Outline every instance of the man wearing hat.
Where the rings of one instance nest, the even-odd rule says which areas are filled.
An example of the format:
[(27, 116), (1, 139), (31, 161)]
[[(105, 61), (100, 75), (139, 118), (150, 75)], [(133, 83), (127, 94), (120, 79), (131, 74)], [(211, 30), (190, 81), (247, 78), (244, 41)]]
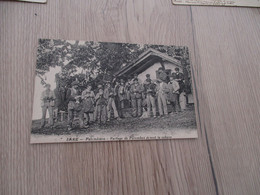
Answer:
[(79, 100), (80, 96), (81, 97), (78, 90), (78, 85), (79, 85), (78, 81), (73, 81), (72, 83), (72, 87), (69, 89), (68, 89), (66, 97), (68, 104), (68, 120), (69, 124), (68, 125), (68, 129), (70, 130), (72, 129), (72, 125), (74, 117), (74, 112), (77, 111), (77, 107)]
[(139, 83), (137, 78), (136, 77), (133, 81), (135, 82), (131, 85), (130, 91), (131, 93), (131, 99), (133, 111), (133, 115), (134, 117), (139, 116), (143, 115), (142, 114), (142, 94), (143, 90), (144, 90), (142, 85)]
[(124, 102), (126, 98), (125, 87), (125, 83), (123, 79), (120, 79), (120, 82), (118, 90), (118, 96), (119, 104), (120, 108), (119, 108), (122, 112), (122, 108), (123, 110), (125, 106), (124, 107)]
[(184, 77), (183, 73), (180, 72), (178, 67), (175, 68), (175, 73), (172, 74), (175, 76), (175, 80), (178, 82), (180, 87), (179, 92), (181, 93), (183, 89), (184, 85)]
[(161, 117), (164, 115), (168, 115), (167, 102), (166, 98), (170, 90), (169, 89), (168, 84), (164, 81), (160, 79), (158, 79), (157, 90), (157, 97), (159, 113)]
[(97, 119), (99, 124), (104, 123), (106, 123), (107, 117), (106, 119), (107, 115), (107, 100), (104, 96), (104, 91), (101, 87), (100, 89), (99, 87), (98, 92), (95, 97), (96, 103), (96, 109), (97, 107), (96, 114), (96, 119)]
[(52, 127), (53, 123), (53, 111), (55, 103), (54, 104), (55, 97), (54, 92), (50, 89), (51, 85), (50, 84), (46, 84), (45, 87), (46, 89), (42, 92), (41, 97), (41, 102), (42, 114), (41, 127), (42, 129), (45, 125), (45, 122), (47, 109), (48, 109), (49, 115), (49, 120), (48, 122)]
[(177, 96), (178, 105), (180, 105), (180, 95), (184, 90), (184, 77), (183, 73), (180, 72), (178, 67), (175, 68), (175, 73), (173, 73), (175, 81), (177, 81), (179, 85), (180, 88), (179, 88)]
[(131, 84), (131, 80), (132, 79), (128, 78), (126, 83), (125, 86), (125, 91), (126, 95), (127, 105), (129, 107), (131, 107), (131, 101), (130, 92)]
[[(96, 104), (94, 111), (94, 121), (96, 121), (98, 116), (97, 117), (98, 113), (98, 108)], [(98, 94), (100, 89), (104, 90), (103, 89), (103, 85), (102, 84), (98, 84), (96, 91), (95, 89), (95, 94)]]
[(154, 84), (150, 78), (150, 76), (148, 73), (146, 76), (147, 78), (144, 83), (144, 86), (146, 95), (146, 99), (147, 107), (148, 117), (152, 116), (151, 115), (151, 109), (152, 107), (152, 112), (154, 117), (156, 117), (156, 109), (155, 100), (156, 88), (156, 84)]
[(113, 109), (114, 117), (115, 118), (119, 119), (119, 117), (115, 102), (114, 97), (114, 90), (111, 86), (111, 84), (112, 83), (108, 82), (107, 81), (106, 86), (104, 90), (104, 97), (107, 101), (108, 102), (107, 105), (107, 109), (108, 121), (110, 121), (111, 117), (111, 112)]
[(169, 84), (168, 82), (169, 88), (170, 90), (168, 95), (168, 99), (171, 103), (173, 107), (173, 111), (172, 113), (180, 110), (178, 101), (179, 89), (180, 89), (179, 84), (175, 79), (174, 75), (171, 75), (170, 78)]

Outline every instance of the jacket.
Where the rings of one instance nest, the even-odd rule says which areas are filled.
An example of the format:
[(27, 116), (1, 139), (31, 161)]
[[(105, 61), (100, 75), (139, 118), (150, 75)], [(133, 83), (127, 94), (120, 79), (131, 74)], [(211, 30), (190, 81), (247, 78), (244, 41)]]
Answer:
[(131, 95), (131, 99), (141, 99), (142, 97), (142, 93), (144, 90), (143, 86), (140, 84), (137, 85), (133, 84), (132, 83), (130, 90), (131, 94), (129, 95)]

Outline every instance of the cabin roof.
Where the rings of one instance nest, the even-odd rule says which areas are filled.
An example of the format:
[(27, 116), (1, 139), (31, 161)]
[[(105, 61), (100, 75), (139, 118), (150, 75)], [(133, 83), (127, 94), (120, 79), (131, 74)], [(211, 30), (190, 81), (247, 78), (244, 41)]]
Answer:
[(130, 76), (134, 75), (136, 73), (138, 74), (142, 72), (154, 64), (154, 63), (162, 61), (167, 61), (173, 64), (182, 69), (181, 62), (178, 60), (164, 53), (163, 53), (151, 48), (150, 48), (144, 52), (138, 56), (138, 57), (135, 61), (128, 64), (115, 73), (115, 76), (126, 76), (124, 75)]

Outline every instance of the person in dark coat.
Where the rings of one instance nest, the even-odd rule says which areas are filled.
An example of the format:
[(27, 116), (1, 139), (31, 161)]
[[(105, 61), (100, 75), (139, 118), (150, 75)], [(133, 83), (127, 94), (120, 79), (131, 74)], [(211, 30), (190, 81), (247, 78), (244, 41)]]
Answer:
[(146, 96), (146, 100), (148, 116), (149, 118), (151, 115), (151, 111), (152, 109), (153, 117), (156, 117), (156, 106), (155, 102), (156, 88), (156, 84), (154, 84), (150, 78), (150, 74), (149, 76), (147, 75), (148, 76), (145, 82), (144, 83), (144, 87)]
[(180, 72), (178, 67), (176, 68), (175, 69), (175, 74), (174, 72), (172, 76), (174, 76), (174, 80), (178, 82), (180, 88), (179, 88), (177, 96), (178, 105), (180, 105), (180, 95), (184, 90), (184, 77), (183, 73)]
[(180, 111), (180, 108), (177, 97), (178, 97), (179, 93), (179, 88), (180, 90), (179, 84), (175, 79), (173, 75), (171, 75), (170, 78), (170, 80), (168, 84), (169, 86), (169, 90), (170, 90), (168, 94), (169, 94), (168, 97), (169, 102), (171, 103), (173, 107), (173, 112), (171, 113), (177, 112), (175, 111)]
[(115, 102), (114, 98), (115, 94), (114, 93), (114, 89), (112, 87), (110, 82), (107, 82), (106, 86), (104, 90), (104, 96), (107, 101), (107, 111), (108, 119), (106, 120), (110, 121), (111, 119), (111, 111), (113, 111), (114, 117), (115, 118), (119, 120), (120, 120), (120, 117), (119, 117)]
[(133, 115), (134, 117), (139, 116), (139, 118), (142, 114), (142, 94), (143, 90), (144, 90), (142, 85), (139, 83), (137, 77), (135, 80), (134, 78), (134, 83), (132, 84), (130, 89), (131, 95), (131, 99), (133, 111)]
[(92, 87), (93, 86), (89, 85), (86, 87), (88, 88), (83, 91), (81, 96), (82, 100), (82, 108), (80, 112), (80, 126), (81, 128), (84, 127), (84, 114), (86, 117), (86, 128), (89, 125), (90, 121), (90, 114), (93, 114), (94, 110), (95, 99), (95, 95), (93, 91), (92, 92)]
[(96, 101), (97, 113), (97, 119), (99, 124), (104, 123), (106, 123), (107, 117), (107, 100), (104, 96), (104, 92), (102, 88), (101, 87), (95, 97)]
[(118, 95), (119, 105), (121, 110), (124, 109), (125, 105), (124, 107), (124, 102), (126, 98), (125, 85), (123, 78), (122, 80), (121, 78), (118, 90)]
[(66, 98), (68, 105), (68, 122), (69, 122), (68, 126), (68, 130), (70, 130), (72, 129), (72, 125), (74, 117), (74, 112), (79, 112), (81, 107), (80, 102), (81, 95), (79, 94), (78, 85), (79, 84), (78, 81), (74, 81), (73, 83), (72, 81), (72, 87), (67, 91)]

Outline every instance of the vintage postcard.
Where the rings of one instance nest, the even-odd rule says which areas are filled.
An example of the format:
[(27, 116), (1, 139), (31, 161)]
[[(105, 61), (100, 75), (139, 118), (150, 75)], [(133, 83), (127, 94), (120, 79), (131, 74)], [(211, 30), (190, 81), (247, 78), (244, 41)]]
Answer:
[(173, 4), (180, 5), (198, 5), (215, 6), (234, 6), (251, 7), (260, 7), (260, 0), (172, 0)]
[(192, 86), (191, 67), (188, 47), (182, 46), (175, 46), (140, 44), (98, 42), (40, 39), (37, 54), (36, 73), (31, 134), (31, 143), (78, 142), (101, 141), (146, 140), (186, 138), (197, 138), (197, 128)]
[(38, 3), (45, 3), (48, 1), (46, 0), (16, 0), (19, 1), (27, 2)]

